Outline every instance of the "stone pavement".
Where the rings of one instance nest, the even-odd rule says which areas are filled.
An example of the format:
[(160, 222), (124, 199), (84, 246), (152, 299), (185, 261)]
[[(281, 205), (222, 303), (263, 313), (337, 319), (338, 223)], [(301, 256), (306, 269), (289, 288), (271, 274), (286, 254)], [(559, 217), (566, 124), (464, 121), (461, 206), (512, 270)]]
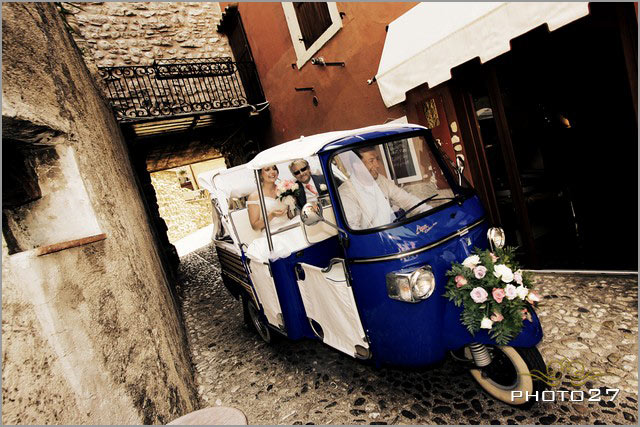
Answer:
[[(637, 424), (638, 322), (638, 298), (637, 277), (536, 275), (537, 288), (544, 298), (537, 308), (546, 334), (539, 348), (547, 363), (567, 357), (574, 361), (582, 361), (589, 372), (605, 374), (575, 388), (567, 380), (553, 390), (584, 391), (584, 402), (540, 402), (528, 411), (511, 407), (484, 394), (466, 371), (449, 359), (436, 366), (424, 370), (376, 369), (315, 341), (309, 340), (294, 342), (283, 339), (271, 345), (265, 344), (252, 329), (244, 326), (241, 304), (230, 295), (219, 278), (219, 266), (210, 245), (181, 258), (181, 287), (184, 317), (202, 406), (220, 405), (236, 407), (244, 411), (251, 424)], [(608, 396), (590, 403), (588, 389), (601, 388), (621, 388), (620, 393), (612, 402)]]

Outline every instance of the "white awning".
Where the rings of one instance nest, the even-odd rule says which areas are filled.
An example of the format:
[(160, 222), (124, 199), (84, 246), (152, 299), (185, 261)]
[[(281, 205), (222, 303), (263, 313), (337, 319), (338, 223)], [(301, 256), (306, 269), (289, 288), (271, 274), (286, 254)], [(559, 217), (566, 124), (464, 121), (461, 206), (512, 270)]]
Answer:
[(587, 15), (589, 11), (587, 2), (536, 3), (532, 2), (520, 3), (497, 2), (449, 3), (430, 2), (419, 4), (392, 22), (389, 26), (376, 78), (384, 103), (388, 108), (406, 100), (406, 92), (424, 83), (433, 87), (451, 78), (450, 69), (478, 56), (484, 63), (510, 50), (510, 40), (546, 23), (551, 31)]

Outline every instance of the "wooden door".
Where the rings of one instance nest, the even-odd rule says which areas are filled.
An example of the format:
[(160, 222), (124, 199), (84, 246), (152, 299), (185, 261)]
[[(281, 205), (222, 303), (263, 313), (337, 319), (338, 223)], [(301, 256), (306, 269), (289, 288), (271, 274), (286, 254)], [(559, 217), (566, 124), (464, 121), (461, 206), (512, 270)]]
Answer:
[(265, 101), (264, 95), (258, 75), (249, 43), (237, 5), (233, 5), (226, 8), (224, 19), (219, 28), (220, 31), (227, 35), (230, 47), (236, 62), (242, 82), (247, 98), (248, 104), (255, 104)]
[(413, 108), (408, 108), (407, 115), (410, 122), (420, 124), (431, 129), (433, 136), (450, 159), (455, 160), (456, 156), (462, 156), (465, 162), (466, 168), (464, 173), (465, 177), (473, 185), (484, 205), (491, 225), (500, 225), (500, 220), (490, 175), (481, 141), (478, 124), (469, 94), (458, 87), (455, 82), (450, 81), (434, 88), (429, 89), (423, 86), (417, 88), (407, 93), (407, 105)]

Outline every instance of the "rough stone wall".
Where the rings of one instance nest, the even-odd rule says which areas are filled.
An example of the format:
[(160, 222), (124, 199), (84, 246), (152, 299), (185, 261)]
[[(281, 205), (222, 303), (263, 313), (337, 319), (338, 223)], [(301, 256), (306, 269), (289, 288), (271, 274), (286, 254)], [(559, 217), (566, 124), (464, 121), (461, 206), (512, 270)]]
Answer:
[[(2, 3), (2, 78), (3, 152), (8, 141), (32, 160), (42, 196), (16, 209), (3, 205), (3, 215), (8, 221), (3, 226), (2, 275), (2, 424), (164, 424), (198, 407), (183, 326), (156, 248), (119, 128), (67, 32), (59, 14), (52, 3)], [(101, 231), (107, 239), (38, 257), (34, 245), (58, 243), (60, 229), (68, 230), (68, 237)], [(41, 168), (41, 147), (48, 147), (47, 161), (58, 166)], [(11, 238), (28, 232), (29, 246)], [(48, 222), (38, 222), (38, 212), (47, 212)], [(94, 216), (89, 227), (83, 219)], [(73, 206), (84, 206), (81, 215)], [(15, 250), (9, 255), (8, 240)]]
[(168, 236), (171, 243), (175, 243), (178, 240), (212, 223), (211, 203), (207, 190), (201, 190), (205, 193), (203, 198), (193, 198), (196, 192), (186, 188), (181, 188), (179, 184), (177, 173), (172, 170), (152, 173), (151, 176), (152, 183), (156, 191), (160, 214), (167, 224), (168, 230)]
[(97, 3), (63, 3), (74, 38), (82, 51), (87, 62), (102, 66), (149, 65), (156, 59), (218, 57), (231, 57), (231, 52), (226, 37), (217, 33), (216, 28), (221, 16), (220, 5), (216, 2), (99, 2)]

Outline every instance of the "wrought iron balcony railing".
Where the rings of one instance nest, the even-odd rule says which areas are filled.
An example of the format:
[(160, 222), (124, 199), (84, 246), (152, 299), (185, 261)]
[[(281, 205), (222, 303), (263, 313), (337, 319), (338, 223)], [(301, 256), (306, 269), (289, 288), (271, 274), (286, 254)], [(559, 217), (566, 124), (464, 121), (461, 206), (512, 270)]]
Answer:
[(158, 118), (195, 113), (205, 113), (217, 110), (258, 104), (265, 101), (265, 99), (254, 62), (234, 62), (227, 58), (204, 58), (202, 59), (181, 59), (157, 60), (152, 65), (140, 66), (100, 67), (99, 72), (107, 88), (109, 99), (119, 121), (126, 122), (149, 118)]

